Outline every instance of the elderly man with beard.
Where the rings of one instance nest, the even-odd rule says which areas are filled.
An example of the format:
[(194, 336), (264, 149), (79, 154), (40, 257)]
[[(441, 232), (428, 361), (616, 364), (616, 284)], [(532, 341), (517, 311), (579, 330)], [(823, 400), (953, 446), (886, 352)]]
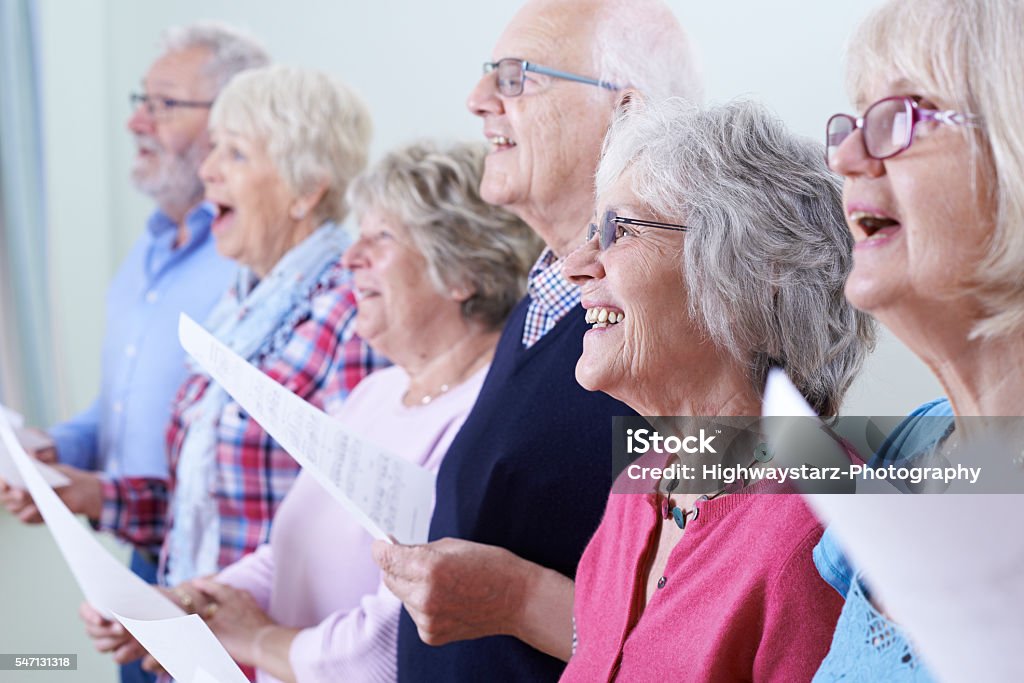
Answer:
[[(167, 476), (167, 462), (164, 436), (173, 397), (186, 376), (183, 352), (176, 339), (177, 316), (183, 311), (202, 321), (226, 288), (237, 267), (217, 254), (209, 232), (214, 213), (202, 203), (203, 187), (197, 172), (210, 147), (207, 135), (208, 111), (219, 90), (238, 72), (268, 63), (264, 49), (248, 37), (220, 25), (206, 23), (171, 29), (164, 34), (162, 52), (145, 74), (140, 92), (131, 95), (133, 110), (127, 124), (138, 145), (131, 178), (138, 189), (155, 200), (157, 206), (140, 237), (114, 277), (107, 294), (100, 394), (84, 412), (48, 430), (52, 446), (36, 451), (38, 457), (116, 476)], [(38, 522), (40, 517), (26, 492), (0, 483), (0, 496), (7, 508), (25, 522)], [(151, 548), (136, 548), (131, 559), (132, 570), (151, 583), (155, 581), (156, 559)], [(122, 670), (122, 680), (144, 680), (136, 663), (132, 674)]]
[(389, 588), (406, 603), (398, 636), (400, 681), (541, 681), (557, 679), (570, 652), (571, 621), (523, 614), (528, 603), (555, 605), (568, 599), (570, 609), (551, 609), (551, 614), (571, 614), (572, 591), (554, 590), (538, 601), (523, 599), (548, 585), (562, 586), (573, 576), (584, 548), (600, 522), (611, 483), (612, 416), (634, 414), (628, 407), (603, 394), (584, 391), (573, 373), (587, 325), (577, 289), (562, 277), (562, 260), (583, 241), (593, 206), (593, 179), (603, 140), (616, 107), (634, 97), (700, 99), (700, 87), (688, 39), (671, 11), (658, 0), (530, 0), (503, 32), (466, 104), (483, 122), (483, 133), (492, 144), (481, 185), (482, 198), (518, 214), (548, 245), (530, 275), (527, 295), (509, 317), (478, 400), (440, 467), (429, 545), (406, 547), (378, 542), (373, 549)]

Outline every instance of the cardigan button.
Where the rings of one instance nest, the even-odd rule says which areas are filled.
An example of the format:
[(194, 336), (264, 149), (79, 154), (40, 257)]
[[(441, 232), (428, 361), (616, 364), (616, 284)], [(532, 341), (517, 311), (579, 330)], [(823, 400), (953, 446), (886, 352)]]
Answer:
[(665, 576), (661, 576), (657, 583), (657, 589), (661, 589), (665, 586), (667, 582), (667, 578)]

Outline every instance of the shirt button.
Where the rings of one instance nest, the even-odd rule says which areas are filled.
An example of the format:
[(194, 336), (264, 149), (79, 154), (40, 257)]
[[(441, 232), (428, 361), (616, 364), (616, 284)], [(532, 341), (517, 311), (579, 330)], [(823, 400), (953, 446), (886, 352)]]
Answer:
[(657, 589), (661, 589), (665, 586), (667, 582), (667, 577), (663, 576), (658, 580), (657, 585)]
[(123, 410), (123, 405), (121, 401), (115, 401), (112, 406), (113, 413), (120, 414)]
[(146, 301), (149, 303), (154, 303), (158, 300), (158, 295), (156, 291), (152, 290), (146, 293)]
[(129, 358), (134, 358), (137, 352), (136, 346), (130, 344), (125, 347), (125, 355)]

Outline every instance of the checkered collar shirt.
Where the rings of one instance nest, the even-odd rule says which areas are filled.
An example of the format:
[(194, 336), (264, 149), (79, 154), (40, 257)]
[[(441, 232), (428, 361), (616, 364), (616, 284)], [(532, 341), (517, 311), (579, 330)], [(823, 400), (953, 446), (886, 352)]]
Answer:
[(529, 273), (527, 292), (530, 298), (522, 340), (523, 346), (528, 349), (549, 331), (571, 310), (580, 303), (580, 289), (565, 279), (562, 274), (563, 259), (559, 258), (550, 248), (545, 248)]

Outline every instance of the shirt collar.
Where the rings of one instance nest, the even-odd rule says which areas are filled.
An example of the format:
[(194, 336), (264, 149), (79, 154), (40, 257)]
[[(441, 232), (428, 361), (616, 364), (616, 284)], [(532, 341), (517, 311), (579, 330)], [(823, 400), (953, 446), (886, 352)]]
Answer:
[[(206, 202), (200, 202), (185, 215), (185, 222), (189, 232), (189, 244), (205, 239), (209, 232), (215, 212), (213, 205)], [(179, 225), (158, 207), (150, 216), (147, 222), (147, 229), (154, 240), (167, 239), (173, 239), (172, 235), (176, 233)]]
[(549, 248), (545, 248), (534, 265), (530, 272), (527, 289), (530, 297), (545, 309), (554, 312), (562, 312), (573, 306), (578, 302), (579, 288), (564, 278), (562, 271), (564, 260)]

